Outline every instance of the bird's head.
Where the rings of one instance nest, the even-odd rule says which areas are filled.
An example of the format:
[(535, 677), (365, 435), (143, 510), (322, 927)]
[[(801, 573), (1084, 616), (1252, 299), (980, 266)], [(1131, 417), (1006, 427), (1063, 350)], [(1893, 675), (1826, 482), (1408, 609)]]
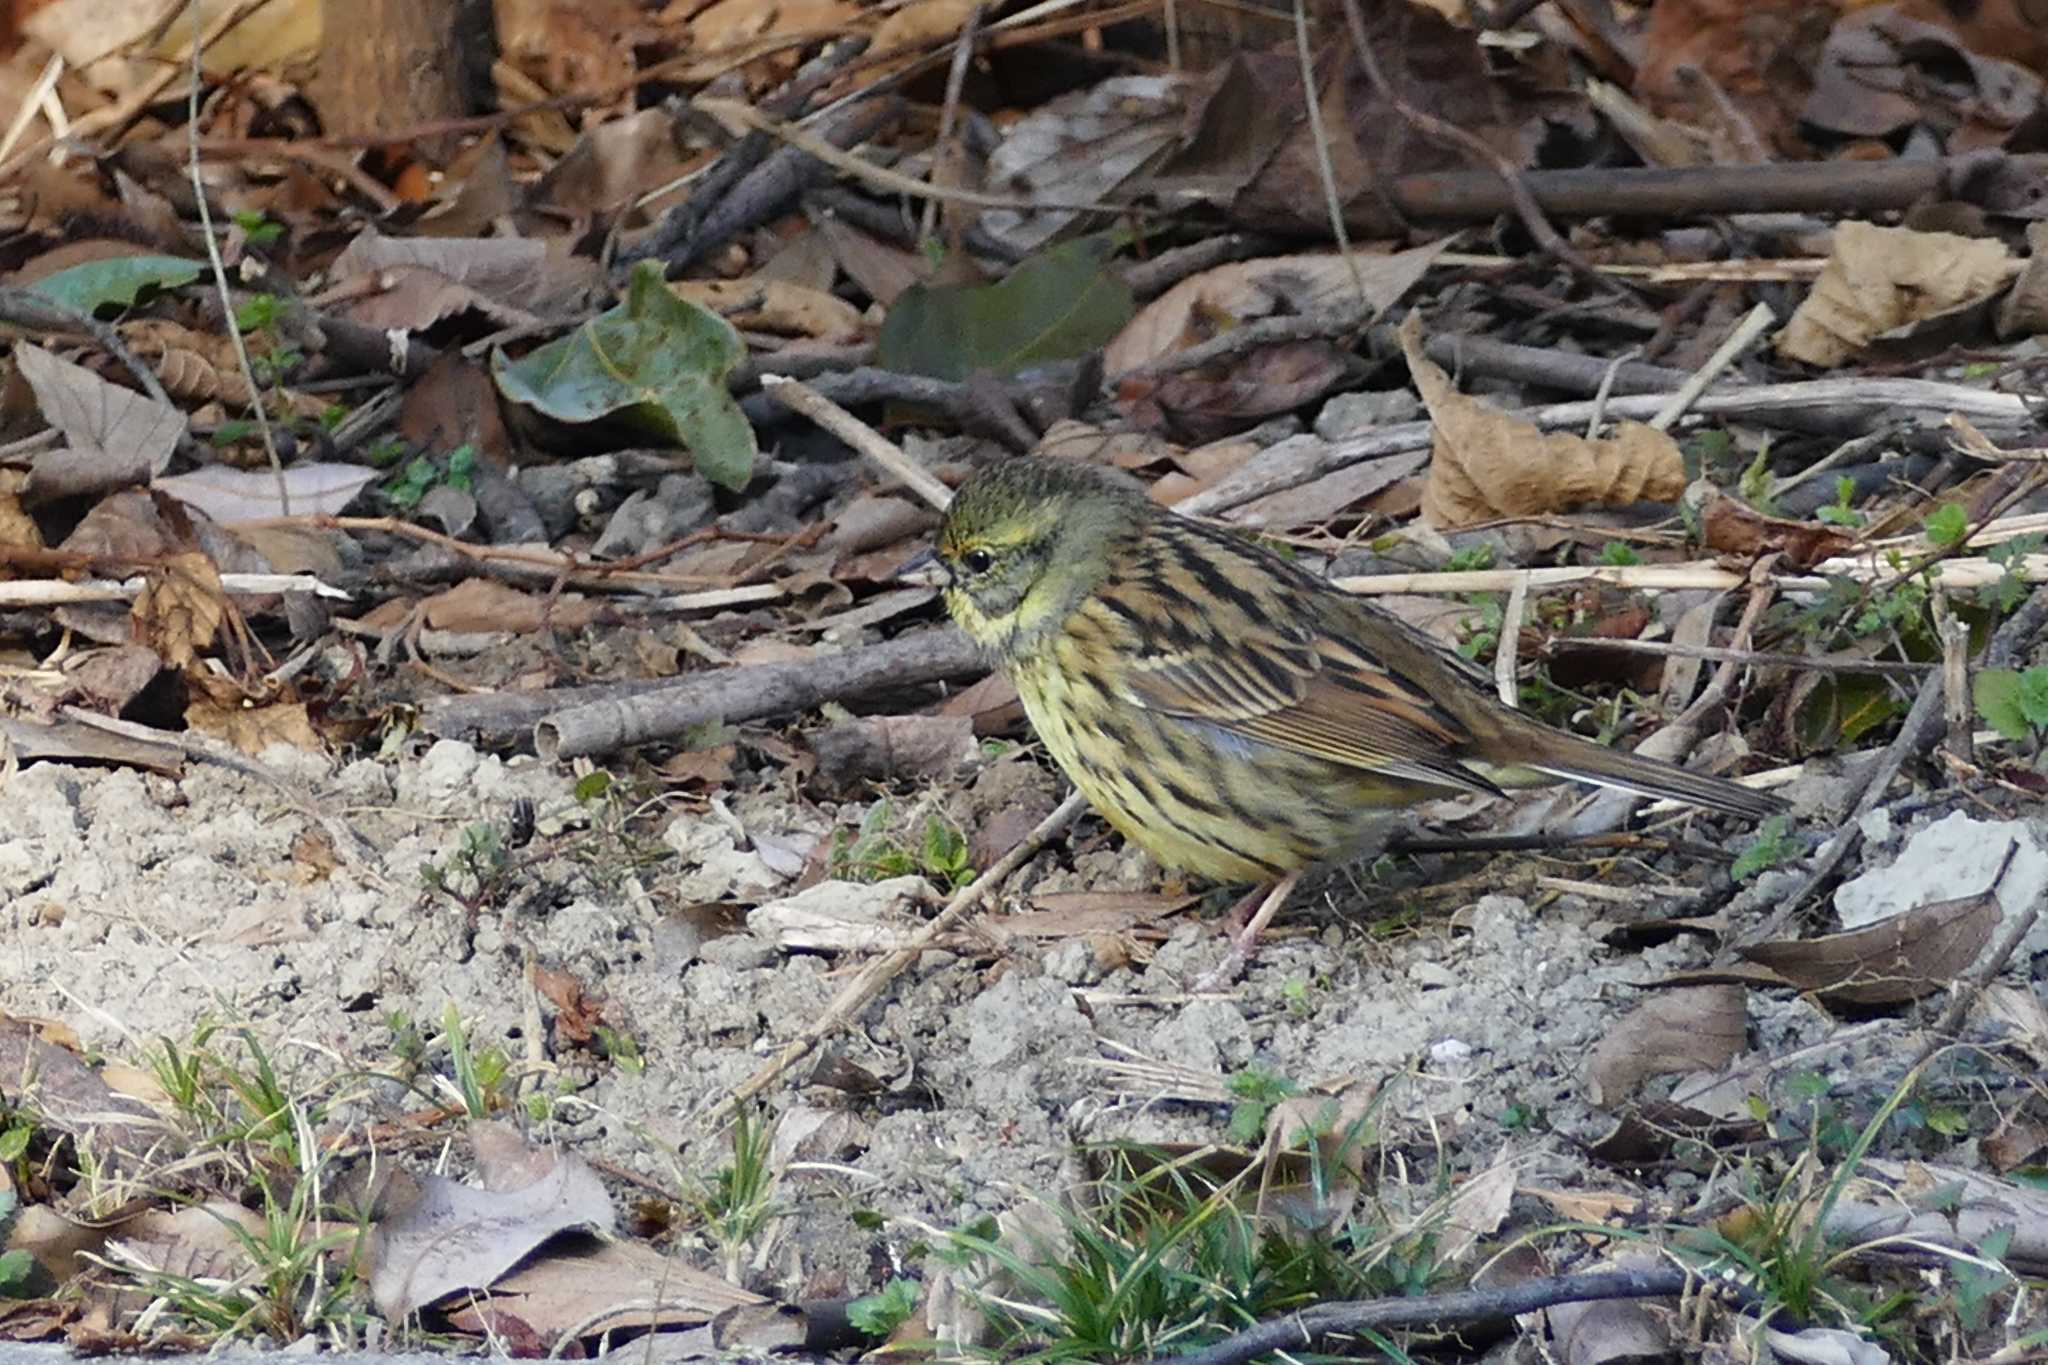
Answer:
[(959, 488), (938, 531), (935, 545), (902, 567), (899, 578), (940, 588), (951, 616), (978, 644), (1008, 660), (1028, 652), (1061, 624), (1108, 572), (1113, 551), (1121, 539), (1139, 534), (1154, 508), (1138, 485), (1115, 472), (1068, 460), (1018, 457), (979, 472)]

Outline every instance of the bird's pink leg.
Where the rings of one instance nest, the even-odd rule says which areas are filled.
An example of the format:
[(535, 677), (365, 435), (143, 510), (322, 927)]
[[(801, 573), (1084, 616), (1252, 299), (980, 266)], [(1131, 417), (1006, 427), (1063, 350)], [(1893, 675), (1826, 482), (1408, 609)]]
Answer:
[(1269, 884), (1255, 888), (1234, 906), (1227, 921), (1234, 924), (1249, 911), (1249, 918), (1233, 933), (1229, 953), (1217, 966), (1197, 980), (1194, 986), (1195, 991), (1214, 990), (1230, 983), (1240, 974), (1248, 962), (1260, 935), (1290, 895), (1303, 874), (1297, 871)]

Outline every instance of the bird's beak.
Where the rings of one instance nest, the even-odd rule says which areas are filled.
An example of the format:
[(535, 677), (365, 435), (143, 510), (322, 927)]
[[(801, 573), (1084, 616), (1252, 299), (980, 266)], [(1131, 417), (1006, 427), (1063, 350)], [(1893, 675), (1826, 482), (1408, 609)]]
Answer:
[(950, 585), (951, 576), (944, 564), (933, 549), (927, 548), (911, 558), (898, 568), (892, 576), (896, 581), (915, 586), (942, 589)]

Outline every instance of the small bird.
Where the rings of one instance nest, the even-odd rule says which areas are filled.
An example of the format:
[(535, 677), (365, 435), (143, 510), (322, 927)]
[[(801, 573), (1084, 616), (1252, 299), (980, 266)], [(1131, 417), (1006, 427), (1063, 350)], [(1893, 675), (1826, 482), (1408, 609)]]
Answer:
[(1383, 609), (1336, 588), (1255, 542), (1162, 509), (1127, 475), (1071, 459), (1013, 458), (976, 473), (956, 491), (933, 546), (905, 564), (898, 577), (940, 588), (951, 618), (1009, 673), (1038, 737), (1099, 814), (1164, 865), (1224, 882), (1259, 884), (1242, 906), (1259, 905), (1234, 942), (1233, 968), (1309, 867), (1375, 853), (1398, 831), (1406, 806), (1441, 796), (1570, 778), (1756, 819), (1782, 807), (1777, 799), (1730, 782), (1571, 736), (1499, 703), (1485, 674)]

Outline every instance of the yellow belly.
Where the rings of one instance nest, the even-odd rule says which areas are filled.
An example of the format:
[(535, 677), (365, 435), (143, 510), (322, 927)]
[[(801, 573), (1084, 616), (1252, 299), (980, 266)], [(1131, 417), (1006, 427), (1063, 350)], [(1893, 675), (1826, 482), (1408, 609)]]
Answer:
[(1223, 734), (1215, 728), (1145, 710), (1109, 696), (1075, 669), (1045, 659), (1013, 662), (1010, 671), (1035, 732), (1064, 771), (1105, 820), (1167, 867), (1226, 882), (1266, 882), (1315, 863), (1343, 859), (1375, 851), (1399, 825), (1398, 809), (1407, 799), (1394, 780)]

